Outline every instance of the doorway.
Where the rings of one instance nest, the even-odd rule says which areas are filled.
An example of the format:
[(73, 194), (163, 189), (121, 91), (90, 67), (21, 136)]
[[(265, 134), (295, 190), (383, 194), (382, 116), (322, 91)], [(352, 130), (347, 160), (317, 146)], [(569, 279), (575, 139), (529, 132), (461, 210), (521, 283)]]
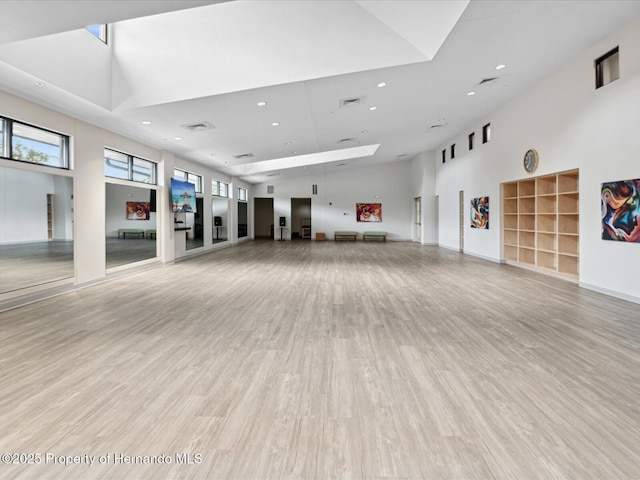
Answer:
[(190, 226), (192, 222), (192, 234), (187, 233), (186, 250), (202, 247), (204, 243), (203, 214), (203, 198), (196, 197), (196, 208), (194, 213), (187, 213), (187, 225)]
[(459, 252), (464, 254), (464, 221), (465, 217), (464, 212), (464, 192), (461, 190), (459, 193), (459, 203), (460, 223), (459, 238), (460, 236), (459, 245)]
[(299, 239), (310, 240), (311, 238), (311, 198), (291, 198), (291, 240)]
[(274, 239), (274, 198), (254, 198), (254, 226), (255, 238)]
[(238, 238), (248, 237), (248, 210), (246, 202), (238, 201)]
[(417, 243), (422, 243), (421, 218), (421, 197), (414, 198), (414, 241), (419, 242)]

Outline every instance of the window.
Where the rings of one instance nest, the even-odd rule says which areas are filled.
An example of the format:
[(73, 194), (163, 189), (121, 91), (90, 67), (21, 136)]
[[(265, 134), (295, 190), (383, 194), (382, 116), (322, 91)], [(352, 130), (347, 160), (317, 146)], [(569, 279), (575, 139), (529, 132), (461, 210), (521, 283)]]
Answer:
[(85, 27), (90, 33), (103, 42), (107, 44), (107, 24), (98, 24)]
[(452, 144), (450, 148), (451, 149), (451, 153), (450, 158), (453, 159), (455, 158), (455, 144)]
[(195, 188), (196, 193), (203, 193), (202, 186), (202, 176), (182, 170), (178, 169), (174, 169), (174, 178), (180, 179), (186, 182), (193, 184)]
[(469, 151), (473, 150), (474, 148), (474, 142), (475, 132), (473, 132), (468, 135), (468, 147)]
[(222, 197), (228, 198), (229, 197), (229, 193), (228, 184), (216, 180), (212, 180), (212, 195)]
[(595, 60), (596, 84), (596, 89), (608, 84), (618, 79), (619, 79), (619, 48), (617, 47)]
[(69, 169), (69, 137), (36, 127), (14, 121), (3, 117), (0, 121), (0, 154), (5, 158), (64, 169)]
[(491, 139), (491, 131), (490, 124), (485, 124), (487, 125), (483, 126), (483, 144), (489, 142)]
[(108, 177), (149, 184), (157, 184), (156, 176), (157, 166), (154, 162), (130, 155), (105, 148), (104, 151), (104, 174)]
[(442, 163), (444, 164), (446, 161), (446, 149), (442, 150)]
[(246, 202), (248, 198), (247, 195), (247, 189), (239, 187), (238, 186), (237, 192), (238, 196), (238, 200), (241, 201)]

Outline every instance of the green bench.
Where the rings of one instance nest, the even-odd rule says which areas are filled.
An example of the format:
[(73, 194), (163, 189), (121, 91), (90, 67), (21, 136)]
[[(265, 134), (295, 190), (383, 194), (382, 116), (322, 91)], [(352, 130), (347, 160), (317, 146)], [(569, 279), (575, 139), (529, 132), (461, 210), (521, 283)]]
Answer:
[(357, 238), (357, 232), (353, 231), (335, 231), (334, 234), (334, 240), (351, 240), (355, 241)]
[(145, 231), (145, 238), (150, 239), (155, 239), (156, 237), (156, 229), (148, 229), (146, 230)]
[(365, 241), (368, 239), (374, 239), (384, 241), (386, 241), (386, 232), (380, 231), (367, 231), (363, 232), (363, 241)]
[(118, 238), (127, 238), (127, 235), (133, 236), (134, 235), (138, 238), (144, 238), (145, 236), (145, 231), (141, 229), (120, 228), (122, 229), (118, 229)]

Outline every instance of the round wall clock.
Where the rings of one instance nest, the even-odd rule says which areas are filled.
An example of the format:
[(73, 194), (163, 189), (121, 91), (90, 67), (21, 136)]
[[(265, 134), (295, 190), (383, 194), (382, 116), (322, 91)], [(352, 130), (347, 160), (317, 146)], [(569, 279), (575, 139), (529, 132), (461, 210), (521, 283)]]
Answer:
[(525, 169), (529, 173), (535, 171), (538, 165), (539, 156), (537, 151), (533, 149), (529, 149), (524, 156), (523, 164)]

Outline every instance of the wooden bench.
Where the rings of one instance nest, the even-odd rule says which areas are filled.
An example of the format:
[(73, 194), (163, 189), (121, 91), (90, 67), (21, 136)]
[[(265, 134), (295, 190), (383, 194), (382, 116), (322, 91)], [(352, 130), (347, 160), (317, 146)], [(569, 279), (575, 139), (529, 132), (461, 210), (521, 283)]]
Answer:
[(334, 240), (351, 240), (355, 241), (357, 238), (357, 232), (353, 231), (335, 231), (334, 234)]
[(145, 238), (150, 239), (155, 239), (156, 237), (156, 229), (148, 229), (146, 230), (145, 231)]
[(363, 241), (365, 241), (368, 239), (377, 239), (382, 241), (386, 241), (386, 232), (380, 231), (367, 231), (363, 232)]
[(118, 229), (118, 238), (127, 238), (127, 235), (134, 235), (138, 237), (136, 238), (144, 238), (145, 236), (145, 231), (141, 229), (137, 229), (121, 228), (122, 229)]

